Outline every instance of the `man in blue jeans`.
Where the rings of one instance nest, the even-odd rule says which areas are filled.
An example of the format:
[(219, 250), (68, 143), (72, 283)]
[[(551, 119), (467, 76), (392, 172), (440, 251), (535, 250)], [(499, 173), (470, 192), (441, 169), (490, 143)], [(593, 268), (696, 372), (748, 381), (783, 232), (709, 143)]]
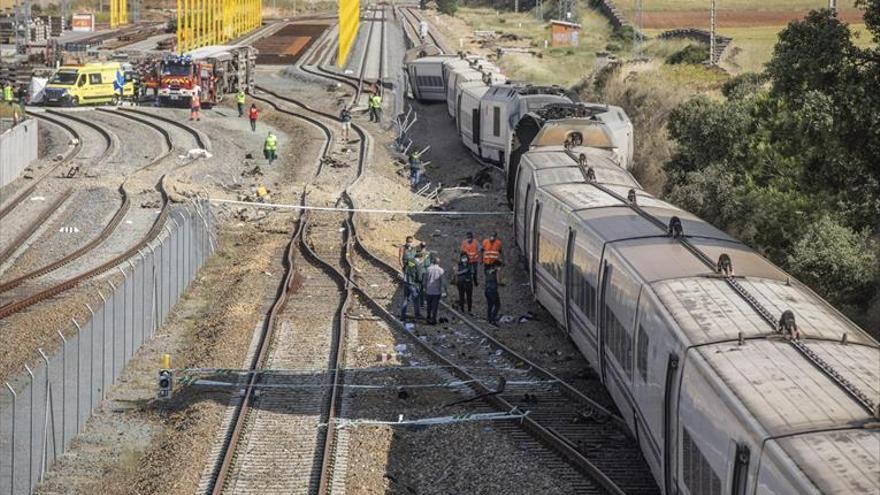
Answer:
[(407, 316), (407, 308), (411, 303), (414, 308), (414, 316), (417, 321), (421, 317), (420, 310), (419, 298), (422, 280), (422, 272), (421, 261), (416, 259), (415, 252), (405, 252), (403, 262), (404, 286), (404, 297), (400, 308), (401, 320), (406, 320)]
[(487, 319), (491, 325), (498, 326), (499, 313), (501, 301), (498, 289), (499, 281), (499, 266), (502, 262), (497, 262), (489, 265), (485, 265), (485, 276), (484, 291), (486, 299), (487, 309)]

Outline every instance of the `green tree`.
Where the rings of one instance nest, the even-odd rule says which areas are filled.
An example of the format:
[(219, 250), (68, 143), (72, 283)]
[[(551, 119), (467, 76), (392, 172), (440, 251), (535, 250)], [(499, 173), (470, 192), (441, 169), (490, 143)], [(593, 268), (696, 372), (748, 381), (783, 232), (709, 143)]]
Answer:
[(440, 12), (451, 16), (454, 16), (459, 6), (458, 0), (436, 0), (438, 9)]
[(856, 232), (834, 220), (830, 215), (825, 215), (807, 226), (801, 239), (794, 245), (787, 264), (798, 278), (808, 284), (819, 289), (821, 294), (835, 304), (847, 306), (861, 306), (868, 302), (874, 290), (874, 285), (878, 275), (878, 262), (877, 247), (871, 240), (868, 231)]

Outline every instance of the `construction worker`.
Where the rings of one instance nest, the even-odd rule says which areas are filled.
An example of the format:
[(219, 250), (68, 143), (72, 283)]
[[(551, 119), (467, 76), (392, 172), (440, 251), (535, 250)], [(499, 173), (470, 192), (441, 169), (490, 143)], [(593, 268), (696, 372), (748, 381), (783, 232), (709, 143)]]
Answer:
[(480, 262), (480, 243), (474, 239), (474, 234), (471, 232), (467, 232), (465, 240), (462, 240), (460, 250), (467, 255), (470, 272), (474, 286), (478, 286), (478, 269)]
[(412, 189), (416, 189), (421, 179), (422, 163), (421, 159), (421, 155), (418, 151), (414, 151), (409, 154), (408, 160), (410, 172), (410, 183)]
[(414, 240), (413, 236), (407, 236), (404, 244), (399, 247), (398, 258), (402, 271), (405, 267), (405, 262), (408, 257), (414, 257), (415, 252), (414, 249)]
[(382, 99), (378, 92), (369, 97), (368, 104), (370, 116), (370, 121), (378, 123), (381, 121), (381, 115)]
[(444, 277), (445, 271), (439, 264), (439, 257), (435, 256), (431, 256), (424, 277), (424, 284), (425, 298), (427, 301), (427, 321), (429, 325), (437, 325), (437, 317), (440, 299), (445, 293), (446, 286)]
[(264, 156), (269, 161), (270, 166), (277, 157), (277, 137), (271, 132), (269, 132), (264, 144)]
[(236, 100), (238, 111), (239, 117), (242, 117), (244, 114), (244, 108), (245, 104), (246, 96), (244, 89), (240, 88), (236, 94)]
[(197, 88), (193, 92), (191, 99), (191, 108), (190, 121), (196, 120), (200, 122), (200, 92)]
[(405, 321), (407, 317), (407, 308), (411, 303), (414, 307), (414, 315), (415, 319), (420, 319), (420, 305), (418, 300), (421, 292), (422, 275), (421, 262), (418, 255), (411, 251), (405, 254), (403, 270), (404, 278), (404, 298), (400, 309), (401, 319)]
[(255, 104), (252, 103), (249, 109), (248, 115), (252, 131), (252, 132), (256, 132), (256, 124), (258, 116), (258, 110)]
[(499, 271), (502, 264), (499, 260), (491, 264), (486, 266), (485, 273), (484, 293), (486, 298), (487, 310), (487, 318), (490, 324), (497, 326), (498, 322), (501, 301), (498, 289), (499, 283)]
[(3, 89), (3, 100), (5, 104), (11, 107), (14, 102), (14, 91), (13, 86), (11, 82), (7, 80), (4, 82)]
[(487, 267), (502, 260), (502, 245), (500, 240), (497, 236), (497, 232), (493, 232), (489, 238), (483, 240), (482, 245), (482, 262)]
[(340, 120), (342, 124), (343, 138), (346, 142), (350, 142), (350, 133), (352, 117), (351, 111), (349, 107), (345, 105), (340, 113)]
[[(455, 269), (455, 281), (458, 291), (458, 306), (461, 311), (466, 311), (471, 314), (473, 299), (473, 289), (475, 280), (472, 273), (469, 254), (463, 251), (460, 254), (458, 264)], [(465, 310), (465, 303), (467, 307)]]

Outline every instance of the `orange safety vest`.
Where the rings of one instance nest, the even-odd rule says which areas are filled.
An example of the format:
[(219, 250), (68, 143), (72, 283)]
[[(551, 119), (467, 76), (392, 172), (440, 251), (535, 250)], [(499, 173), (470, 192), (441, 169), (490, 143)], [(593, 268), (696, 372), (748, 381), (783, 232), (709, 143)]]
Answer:
[(465, 238), (461, 243), (461, 251), (466, 253), (468, 257), (469, 263), (479, 263), (479, 246), (478, 242), (474, 239), (469, 242)]
[(488, 265), (495, 263), (500, 257), (501, 247), (502, 247), (500, 239), (497, 239), (493, 242), (488, 239), (484, 239), (482, 244), (483, 248), (483, 264)]

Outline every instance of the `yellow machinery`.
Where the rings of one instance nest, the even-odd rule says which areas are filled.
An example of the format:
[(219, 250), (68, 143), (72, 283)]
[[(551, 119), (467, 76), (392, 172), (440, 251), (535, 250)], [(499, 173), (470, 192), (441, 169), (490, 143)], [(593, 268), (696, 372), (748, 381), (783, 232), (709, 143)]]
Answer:
[(339, 0), (339, 6), (338, 10), (339, 22), (338, 48), (337, 57), (337, 66), (340, 67), (344, 66), (350, 51), (352, 45), (357, 35), (359, 24), (359, 0)]
[(110, 0), (110, 24), (112, 29), (120, 25), (128, 24), (128, 7), (127, 0)]
[(182, 54), (203, 46), (220, 45), (239, 37), (259, 27), (262, 22), (262, 10), (261, 0), (177, 0), (177, 52)]

